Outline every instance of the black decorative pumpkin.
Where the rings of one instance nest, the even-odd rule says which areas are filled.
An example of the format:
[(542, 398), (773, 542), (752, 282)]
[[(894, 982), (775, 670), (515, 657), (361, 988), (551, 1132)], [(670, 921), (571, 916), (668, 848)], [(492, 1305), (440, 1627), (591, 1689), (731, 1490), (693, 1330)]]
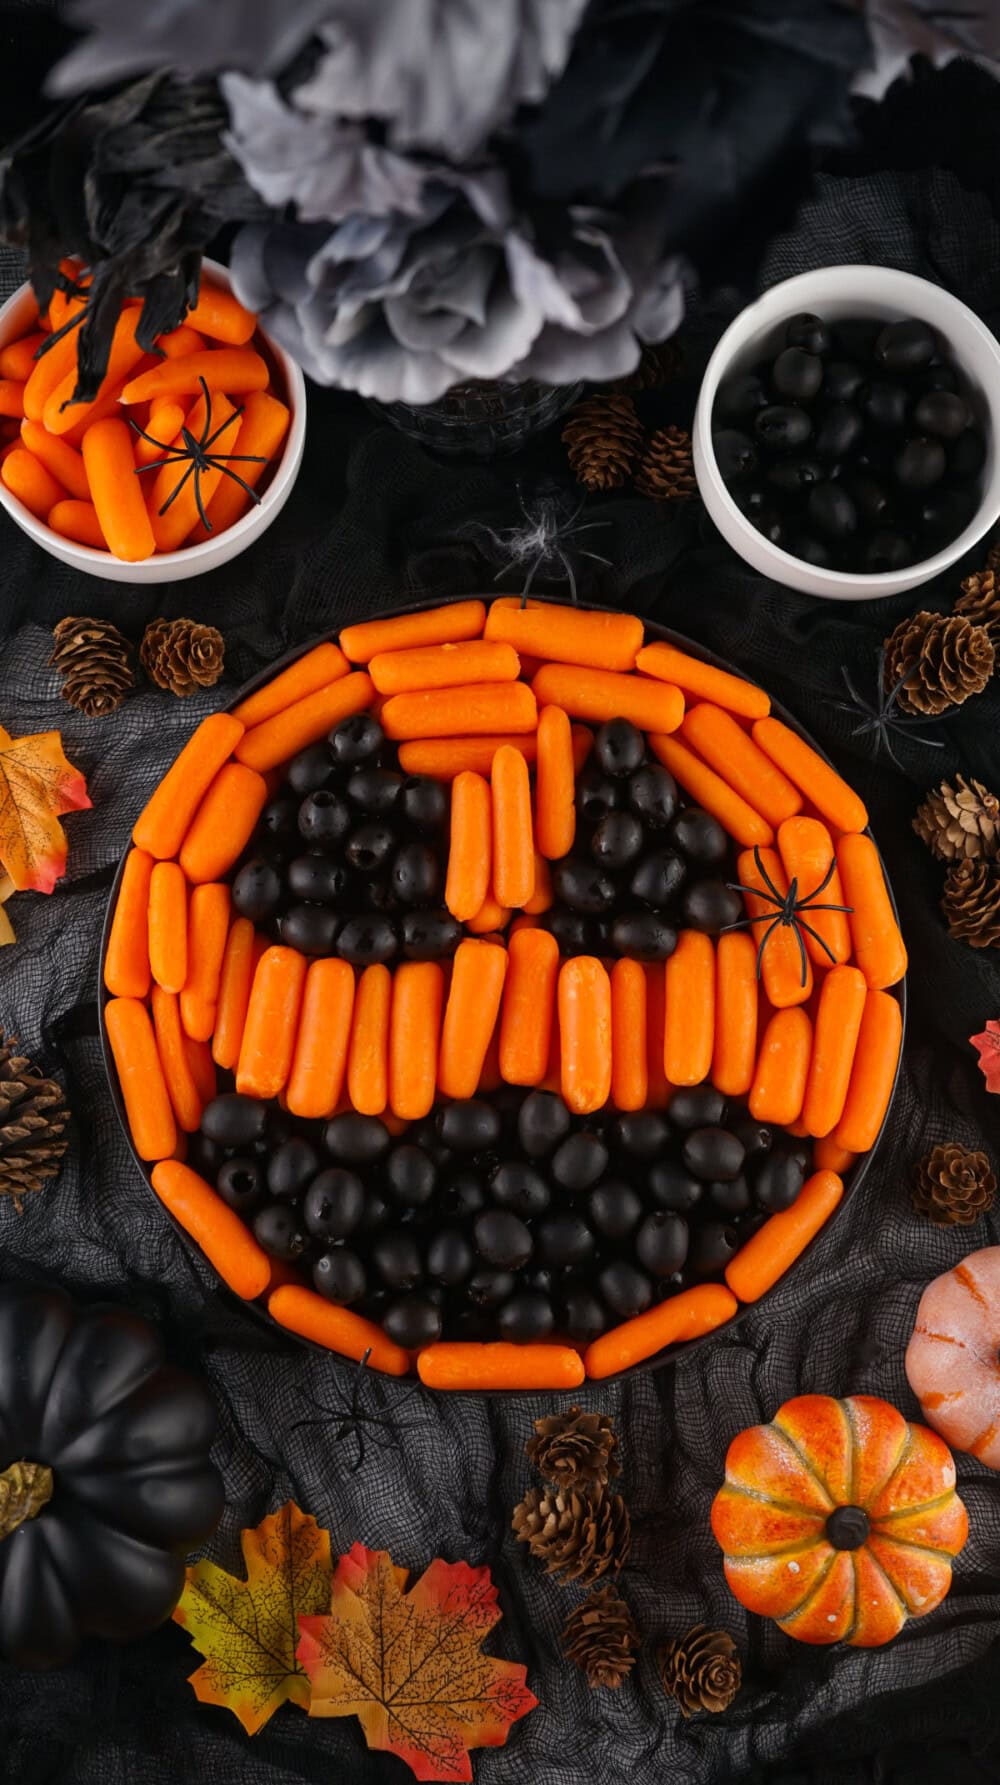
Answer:
[(217, 1421), (208, 1391), (197, 1379), (166, 1364), (160, 1339), (144, 1320), (122, 1308), (79, 1308), (60, 1290), (0, 1284), (0, 1654), (20, 1667), (55, 1667), (70, 1657), (85, 1634), (126, 1641), (152, 1630), (171, 1614), (184, 1584), (184, 1555), (211, 1535), (223, 1511), (223, 1481), (208, 1456)]

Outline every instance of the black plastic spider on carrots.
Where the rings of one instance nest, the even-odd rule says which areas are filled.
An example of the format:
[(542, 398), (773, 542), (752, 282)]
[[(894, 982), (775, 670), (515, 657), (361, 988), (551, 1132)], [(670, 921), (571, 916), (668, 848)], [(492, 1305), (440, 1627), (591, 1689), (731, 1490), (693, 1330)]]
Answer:
[(205, 421), (200, 438), (196, 438), (185, 425), (181, 430), (183, 446), (158, 440), (129, 417), (129, 425), (137, 435), (162, 451), (164, 456), (137, 467), (135, 474), (140, 475), (168, 464), (190, 460), (189, 465), (158, 512), (163, 516), (179, 495), (189, 477), (194, 476), (195, 499), (202, 524), (209, 533), (213, 531), (203, 500), (200, 481), (202, 474), (217, 469), (237, 482), (256, 505), (262, 498), (231, 466), (235, 462), (267, 463), (264, 455), (229, 453), (223, 457), (209, 450), (223, 433), (239, 421), (244, 411), (244, 405), (240, 404), (218, 428), (211, 432), (212, 415), (210, 390), (203, 376), (200, 380), (205, 404)]
[(807, 956), (803, 934), (804, 930), (824, 951), (834, 965), (837, 959), (825, 939), (800, 914), (807, 911), (836, 911), (850, 914), (854, 908), (830, 902), (817, 902), (818, 897), (830, 883), (836, 868), (836, 859), (832, 859), (824, 877), (812, 891), (800, 900), (797, 877), (791, 880), (787, 894), (782, 894), (769, 875), (758, 846), (754, 845), (754, 861), (763, 885), (751, 888), (740, 883), (727, 883), (732, 890), (765, 900), (776, 908), (774, 914), (764, 913), (725, 926), (725, 931), (750, 928), (757, 924), (768, 924), (757, 949), (756, 968), (758, 979), (761, 975), (764, 950), (771, 936), (781, 927), (792, 927), (798, 944), (801, 963), (801, 985), (805, 988), (808, 972)]

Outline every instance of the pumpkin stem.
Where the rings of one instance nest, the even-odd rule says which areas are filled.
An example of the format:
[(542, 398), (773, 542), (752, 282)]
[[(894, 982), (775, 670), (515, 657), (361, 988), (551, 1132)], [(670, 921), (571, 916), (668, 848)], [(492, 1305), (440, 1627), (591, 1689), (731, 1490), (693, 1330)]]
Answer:
[(0, 1473), (0, 1542), (10, 1536), (24, 1521), (36, 1517), (52, 1497), (54, 1487), (52, 1470), (49, 1466), (22, 1459), (12, 1463)]
[(835, 1507), (826, 1520), (825, 1533), (828, 1541), (836, 1550), (854, 1550), (860, 1548), (867, 1540), (870, 1529), (869, 1517), (862, 1507), (849, 1505)]

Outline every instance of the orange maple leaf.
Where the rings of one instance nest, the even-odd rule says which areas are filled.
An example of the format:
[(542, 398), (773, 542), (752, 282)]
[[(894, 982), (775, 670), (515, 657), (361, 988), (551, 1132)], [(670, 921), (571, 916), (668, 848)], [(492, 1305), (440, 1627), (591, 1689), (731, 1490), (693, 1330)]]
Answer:
[(482, 1640), (502, 1616), (489, 1569), (435, 1560), (407, 1592), (408, 1571), (393, 1564), (389, 1555), (355, 1544), (335, 1570), (328, 1615), (299, 1617), (302, 1638), (297, 1652), (312, 1685), (310, 1716), (357, 1716), (369, 1748), (393, 1752), (423, 1781), (471, 1781), (470, 1748), (504, 1745), (511, 1725), (539, 1702), (525, 1685), (526, 1667), (481, 1653)]
[(310, 1690), (308, 1677), (296, 1658), (299, 1612), (317, 1612), (329, 1603), (332, 1563), (329, 1534), (291, 1501), (240, 1535), (247, 1578), (234, 1577), (207, 1559), (187, 1567), (185, 1588), (173, 1617), (188, 1633), (206, 1660), (189, 1679), (199, 1700), (230, 1709), (250, 1736), (257, 1733), (284, 1701), (308, 1707)]
[(60, 733), (52, 731), (14, 739), (0, 726), (0, 867), (6, 870), (16, 890), (32, 889), (50, 894), (66, 866), (67, 840), (57, 818), (66, 812), (91, 807), (83, 775), (70, 764), (63, 753)]

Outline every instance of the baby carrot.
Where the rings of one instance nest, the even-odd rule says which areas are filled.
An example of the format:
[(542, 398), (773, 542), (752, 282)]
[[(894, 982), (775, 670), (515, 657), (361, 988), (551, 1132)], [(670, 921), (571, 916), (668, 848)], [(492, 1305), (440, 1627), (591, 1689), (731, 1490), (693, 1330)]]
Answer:
[(233, 865), (248, 843), (268, 797), (267, 785), (262, 776), (238, 762), (226, 762), (206, 793), (184, 839), (179, 858), (181, 867), (189, 882), (196, 884), (222, 878)]
[(351, 1105), (364, 1115), (382, 1115), (388, 1100), (388, 1059), (392, 982), (388, 967), (376, 963), (363, 971), (357, 984), (347, 1062), (347, 1086)]
[(208, 1042), (196, 1040), (185, 1034), (184, 1046), (188, 1064), (203, 1106), (215, 1097), (217, 1089), (217, 1071)]
[(814, 1169), (830, 1170), (843, 1178), (855, 1163), (859, 1154), (838, 1144), (835, 1131), (831, 1135), (817, 1139), (813, 1149)]
[(441, 1040), (444, 979), (440, 963), (407, 961), (396, 968), (393, 979), (388, 1058), (388, 1094), (390, 1107), (396, 1116), (407, 1121), (421, 1120), (433, 1106), (438, 1070), (438, 1057)]
[(194, 815), (214, 777), (243, 735), (243, 725), (229, 714), (212, 714), (201, 722), (153, 793), (133, 829), (133, 841), (157, 859), (167, 859), (177, 854)]
[(542, 855), (551, 860), (559, 859), (571, 850), (575, 835), (575, 773), (570, 722), (567, 713), (560, 706), (544, 706), (538, 719), (535, 818), (537, 846)]
[(591, 1343), (583, 1357), (588, 1377), (600, 1381), (617, 1373), (673, 1344), (687, 1342), (719, 1327), (736, 1313), (738, 1305), (734, 1294), (721, 1285), (713, 1283), (689, 1288), (603, 1334)]
[(96, 422), (88, 429), (83, 442), (83, 459), (95, 509), (109, 548), (115, 556), (130, 562), (142, 561), (152, 555), (156, 545), (154, 530), (145, 506), (141, 485), (135, 474), (130, 431), (124, 421), (107, 418)]
[(163, 361), (153, 369), (129, 381), (122, 390), (121, 401), (128, 406), (162, 397), (198, 395), (204, 378), (213, 396), (212, 412), (224, 391), (229, 397), (266, 388), (270, 380), (266, 361), (252, 349), (222, 349), (202, 351)]
[(133, 450), (136, 466), (148, 465), (163, 459), (165, 450), (171, 446), (180, 434), (186, 418), (186, 408), (179, 400), (161, 398), (151, 405), (148, 422), (144, 427), (144, 433), (134, 435)]
[(511, 645), (475, 640), (470, 642), (423, 646), (378, 653), (369, 661), (369, 673), (378, 692), (387, 695), (437, 688), (446, 688), (479, 683), (497, 683), (516, 680), (521, 665), (517, 654)]
[(148, 947), (147, 914), (153, 859), (146, 851), (132, 848), (126, 858), (109, 935), (103, 970), (104, 984), (112, 996), (144, 999), (149, 991), (151, 978)]
[(731, 714), (706, 702), (699, 702), (686, 713), (681, 730), (685, 741), (756, 811), (774, 828), (801, 809), (802, 797), (798, 790), (755, 743)]
[[(44, 354), (35, 359), (33, 368), (26, 381), (24, 396), (25, 415), (34, 421), (41, 421), (50, 396), (62, 383), (67, 374), (72, 374), (74, 386), (76, 379), (78, 330), (74, 329), (53, 343)], [(73, 315), (81, 315), (85, 307), (85, 298), (71, 299), (71, 307)]]
[(632, 959), (622, 958), (616, 961), (611, 971), (612, 1064), (611, 1097), (616, 1109), (623, 1111), (640, 1110), (646, 1106), (648, 1086), (647, 1051), (647, 984), (643, 965)]
[(667, 1079), (664, 1068), (666, 1002), (665, 965), (660, 963), (644, 965), (643, 970), (646, 983), (646, 1017), (647, 1107), (661, 1110), (668, 1106), (673, 1088)]
[(160, 352), (170, 359), (178, 358), (205, 350), (206, 344), (203, 336), (186, 324), (181, 324), (176, 328), (157, 336), (156, 345)]
[(25, 384), (30, 377), (38, 363), (35, 356), (38, 348), (48, 339), (47, 331), (39, 330), (23, 336), (0, 349), (0, 377)]
[(801, 1118), (809, 1133), (816, 1137), (828, 1134), (839, 1122), (844, 1110), (866, 998), (864, 974), (856, 966), (838, 965), (825, 974), (821, 984), (815, 1018), (812, 1054)]
[(839, 838), (836, 851), (845, 904), (852, 908), (848, 920), (856, 960), (870, 988), (883, 989), (898, 982), (907, 970), (907, 952), (896, 920), (876, 845), (868, 835), (852, 834)]
[(208, 1041), (213, 1034), (222, 964), (228, 933), (230, 913), (230, 894), (227, 884), (209, 883), (192, 888), (188, 911), (188, 972), (181, 994), (181, 1013), (185, 1031), (193, 1040)]
[(500, 1036), (500, 1020), (495, 1025), (485, 1054), (477, 1090), (478, 1096), (489, 1095), (498, 1090), (504, 1081), (500, 1069), (499, 1058)]
[[(260, 960), (254, 976), (236, 1071), (236, 1088), (240, 1093), (261, 1098), (275, 1098), (284, 1088), (291, 1069), (307, 967), (305, 958), (289, 947), (274, 946), (268, 948)], [(203, 889), (196, 888), (192, 895), (192, 904)]]
[(41, 423), (25, 419), (21, 424), (20, 432), (23, 443), (46, 468), (73, 499), (84, 501), (90, 501), (90, 486), (82, 455), (58, 436), (50, 435)]
[(378, 653), (474, 639), (482, 636), (486, 613), (482, 600), (469, 600), (440, 605), (430, 609), (386, 619), (358, 623), (341, 630), (339, 641), (342, 650), (353, 664), (366, 664)]
[(500, 905), (491, 891), (487, 896), (479, 910), (474, 916), (466, 921), (466, 928), (472, 936), (481, 936), (505, 929), (511, 918), (511, 909)]
[(194, 1241), (228, 1287), (244, 1300), (254, 1300), (266, 1290), (271, 1274), (270, 1261), (237, 1213), (229, 1208), (213, 1188), (195, 1172), (179, 1161), (164, 1159), (153, 1168), (152, 1180), (153, 1187), (164, 1206)]
[(362, 671), (342, 677), (299, 699), (248, 730), (241, 738), (234, 752), (238, 760), (262, 773), (286, 761), (307, 745), (317, 741), (342, 719), (367, 707), (371, 702), (373, 690), (370, 678)]
[(306, 697), (317, 693), (348, 674), (349, 666), (343, 653), (335, 644), (323, 642), (305, 653), (280, 674), (267, 682), (233, 709), (233, 715), (249, 730), (276, 716)]
[(527, 683), (515, 682), (485, 683), (391, 696), (385, 703), (381, 717), (386, 735), (393, 740), (470, 735), (508, 731), (512, 733), (534, 732), (537, 720), (536, 699)]
[(809, 1177), (792, 1207), (771, 1216), (750, 1238), (727, 1266), (725, 1276), (728, 1286), (740, 1302), (753, 1303), (770, 1289), (795, 1261), (831, 1215), (843, 1195), (843, 1183), (837, 1173), (822, 1169)]
[(664, 1033), (664, 1069), (668, 1082), (676, 1087), (700, 1084), (710, 1073), (715, 1039), (715, 956), (711, 938), (698, 931), (681, 931), (674, 953), (666, 961), (665, 976), (666, 1009)]
[(560, 1074), (563, 1099), (574, 1114), (589, 1114), (603, 1107), (611, 1093), (612, 1061), (612, 1015), (610, 978), (602, 963), (596, 958), (582, 955), (566, 960), (560, 969), (558, 983), (558, 1015), (561, 1046)]
[(493, 893), (502, 905), (512, 909), (520, 909), (530, 900), (534, 891), (534, 844), (528, 767), (522, 754), (514, 746), (504, 745), (495, 755), (491, 775), (491, 788), (493, 835)]
[[(235, 467), (243, 483), (254, 489), (275, 457), (288, 429), (290, 418), (289, 408), (269, 392), (261, 390), (250, 393), (246, 398), (238, 432), (232, 450), (235, 457), (246, 454)], [(252, 497), (231, 477), (224, 477), (207, 505), (208, 528), (199, 519), (190, 536), (190, 543), (201, 543), (230, 527), (251, 507)]]
[(24, 403), (23, 398), (24, 384), (11, 379), (0, 377), (0, 416), (21, 419), (24, 415)]
[(450, 913), (461, 922), (475, 917), (488, 897), (492, 875), (492, 809), (490, 786), (481, 775), (463, 771), (453, 781), (451, 800), (449, 850), (445, 890), (445, 904)]
[(541, 660), (612, 671), (632, 670), (643, 639), (643, 626), (639, 617), (619, 612), (606, 612), (550, 603), (533, 603), (523, 606), (519, 597), (495, 599), (487, 615), (485, 637), (507, 643)]
[(860, 798), (834, 769), (800, 736), (780, 721), (770, 716), (755, 722), (752, 728), (753, 740), (799, 788), (820, 814), (834, 828), (847, 832), (863, 831), (868, 823), (868, 814)]
[(250, 919), (239, 917), (233, 921), (228, 934), (220, 977), (215, 1027), (212, 1043), (212, 1057), (219, 1066), (229, 1070), (234, 1069), (238, 1059), (253, 977), (257, 962), (254, 930)]
[(169, 1096), (178, 1127), (186, 1133), (196, 1132), (200, 1124), (203, 1106), (185, 1047), (186, 1038), (182, 1029), (177, 995), (154, 983), (152, 994), (152, 1012), (157, 1049)]
[(757, 1041), (758, 1009), (758, 986), (756, 974), (756, 949), (752, 938), (744, 932), (734, 931), (719, 935), (716, 946), (716, 985), (715, 1034), (711, 1076), (713, 1085), (727, 1097), (745, 1097), (753, 1079)]
[(678, 689), (643, 678), (619, 673), (603, 668), (580, 668), (559, 663), (545, 663), (533, 679), (531, 686), (539, 705), (555, 704), (579, 719), (600, 723), (616, 718), (626, 718), (643, 730), (669, 734), (678, 728), (684, 716), (684, 700)]
[(749, 1110), (756, 1121), (776, 1124), (786, 1127), (797, 1121), (801, 1113), (812, 1051), (813, 1032), (811, 1019), (801, 1005), (775, 1011), (766, 1025), (760, 1046), (749, 1097)]
[(214, 391), (210, 401), (202, 394), (191, 409), (185, 427), (195, 439), (201, 439), (208, 424), (212, 440), (213, 466), (201, 474), (198, 485), (190, 474), (191, 460), (182, 458), (169, 460), (156, 471), (148, 495), (148, 514), (157, 549), (161, 553), (176, 551), (184, 544), (199, 518), (199, 495), (203, 506), (208, 504), (223, 478), (223, 463), (234, 450), (239, 423), (237, 412), (223, 391)]
[(32, 513), (43, 520), (64, 496), (64, 492), (46, 467), (26, 447), (16, 446), (13, 450), (6, 454), (0, 467), (0, 475), (5, 487)]
[(846, 1100), (832, 1137), (839, 1146), (855, 1153), (865, 1152), (875, 1143), (889, 1103), (898, 1065), (902, 1036), (902, 1014), (899, 1002), (886, 991), (869, 990), (866, 997)]
[[(846, 904), (835, 856), (833, 840), (825, 824), (817, 819), (798, 815), (785, 821), (778, 827), (777, 844), (788, 881), (796, 880), (799, 899), (821, 906)], [(852, 954), (847, 912), (814, 908), (804, 913), (804, 923), (817, 933), (815, 937), (803, 928), (806, 949), (814, 962), (821, 966), (846, 962)]]
[(537, 1086), (545, 1075), (550, 1047), (559, 963), (559, 945), (550, 933), (540, 928), (519, 930), (511, 935), (508, 944), (508, 961), (499, 1027), (499, 1068), (502, 1079), (509, 1084)]
[(438, 1065), (438, 1087), (444, 1095), (458, 1099), (474, 1097), (487, 1051), (499, 1013), (508, 962), (507, 950), (497, 943), (467, 939), (460, 943), (453, 960), (451, 981), (442, 1024)]
[(774, 836), (773, 829), (766, 819), (737, 794), (730, 784), (712, 770), (683, 743), (674, 738), (655, 734), (650, 736), (649, 743), (654, 753), (696, 803), (717, 819), (731, 836), (744, 847), (772, 843)]
[(153, 978), (164, 990), (177, 994), (183, 990), (188, 976), (188, 890), (185, 875), (175, 861), (155, 863), (149, 881), (148, 920), (148, 955)]
[(287, 1086), (286, 1100), (289, 1113), (304, 1118), (328, 1117), (332, 1114), (341, 1095), (346, 1068), (355, 993), (354, 971), (347, 962), (336, 959), (318, 959), (312, 961), (307, 970), (292, 1066)]
[(493, 734), (473, 737), (436, 738), (420, 739), (401, 742), (398, 748), (399, 766), (405, 774), (430, 776), (437, 779), (454, 781), (461, 773), (472, 773), (485, 777), (489, 776), (496, 751), (505, 744), (513, 744), (521, 751), (530, 766), (536, 762), (536, 735)]
[(691, 696), (712, 702), (718, 707), (746, 718), (755, 719), (768, 716), (771, 701), (765, 691), (738, 676), (692, 656), (665, 642), (656, 642), (641, 648), (636, 659), (636, 668), (641, 672), (679, 687), (686, 697)]
[(794, 926), (776, 922), (780, 910), (769, 893), (767, 878), (782, 898), (788, 893), (788, 884), (780, 858), (774, 849), (762, 848), (758, 850), (745, 849), (738, 857), (737, 872), (751, 926), (750, 933), (759, 952), (763, 985), (770, 1004), (777, 1009), (806, 1002), (812, 990), (813, 974), (808, 954), (803, 958)]
[(98, 405), (103, 419), (106, 413), (104, 403), (143, 358), (143, 350), (135, 339), (141, 310), (127, 307), (121, 312), (115, 325), (106, 371), (96, 396), (90, 401), (78, 401), (75, 396), (78, 375), (75, 351), (71, 367), (48, 396), (41, 416), (37, 417), (25, 406), (30, 419), (41, 419), (50, 433), (60, 435), (97, 420)]
[(549, 910), (554, 902), (554, 893), (548, 861), (541, 855), (536, 847), (534, 851), (534, 890), (530, 899), (526, 901), (523, 907), (523, 914), (529, 916), (539, 916)]
[(288, 1284), (277, 1287), (268, 1297), (267, 1306), (269, 1314), (278, 1324), (326, 1349), (361, 1362), (367, 1352), (370, 1368), (395, 1376), (405, 1376), (410, 1370), (409, 1354), (387, 1338), (381, 1327), (348, 1309), (331, 1303), (314, 1291), (303, 1286)]
[(152, 1023), (144, 1004), (133, 998), (117, 998), (109, 1001), (104, 1009), (106, 1030), (115, 1064), (133, 1143), (140, 1158), (147, 1161), (167, 1159), (177, 1145), (177, 1129), (157, 1049)]
[(426, 1387), (457, 1392), (479, 1392), (485, 1390), (568, 1390), (580, 1386), (584, 1379), (584, 1365), (579, 1353), (571, 1347), (551, 1344), (516, 1344), (499, 1341), (485, 1343), (440, 1341), (419, 1351), (417, 1362), (418, 1375)]
[(197, 300), (185, 317), (185, 326), (224, 343), (237, 347), (245, 345), (252, 337), (257, 325), (257, 318), (230, 293), (202, 279)]
[(107, 543), (93, 504), (72, 499), (65, 499), (57, 502), (48, 513), (47, 523), (51, 529), (62, 536), (97, 550), (108, 551)]

